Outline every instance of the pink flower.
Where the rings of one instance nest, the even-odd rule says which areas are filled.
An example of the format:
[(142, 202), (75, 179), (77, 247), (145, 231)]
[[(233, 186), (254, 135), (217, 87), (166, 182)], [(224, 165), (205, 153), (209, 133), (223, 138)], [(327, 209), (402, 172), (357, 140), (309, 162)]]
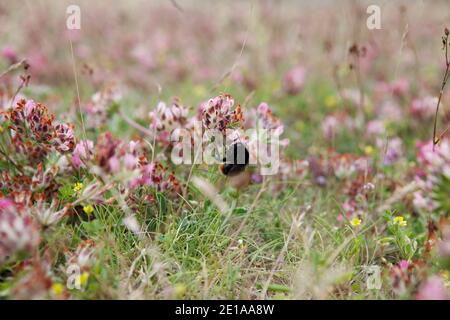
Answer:
[(260, 120), (263, 129), (268, 129), (273, 130), (272, 133), (278, 136), (280, 136), (284, 131), (284, 127), (279, 119), (273, 115), (273, 113), (267, 103), (263, 102), (258, 106), (257, 110), (257, 114), (258, 120)]
[(34, 73), (39, 74), (44, 74), (47, 69), (48, 65), (48, 61), (46, 57), (41, 53), (35, 50), (32, 50), (28, 55), (28, 56), (27, 60), (31, 67)]
[(15, 205), (13, 201), (7, 198), (1, 198), (0, 201), (0, 212), (3, 211), (11, 210), (13, 209)]
[(11, 289), (11, 295), (14, 299), (25, 300), (40, 300), (49, 298), (49, 296), (52, 284), (51, 273), (51, 262), (47, 251), (43, 257), (34, 257), (24, 264), (24, 274), (14, 285)]
[(159, 163), (155, 162), (150, 163), (141, 167), (141, 176), (139, 181), (132, 181), (132, 185), (133, 187), (146, 185), (151, 187), (155, 187), (158, 192), (166, 191), (179, 192), (180, 187), (180, 183), (175, 177), (173, 173), (169, 173), (165, 167)]
[(72, 157), (72, 165), (77, 169), (78, 169), (83, 166), (83, 161), (87, 161), (92, 153), (93, 151), (93, 142), (90, 140), (82, 140), (75, 146), (74, 151)]
[(447, 300), (449, 297), (445, 286), (441, 278), (435, 275), (427, 279), (425, 283), (421, 285), (417, 294), (416, 297), (417, 300)]
[(380, 139), (377, 141), (377, 145), (381, 150), (386, 149), (384, 158), (383, 163), (385, 165), (390, 165), (396, 162), (403, 157), (404, 153), (404, 149), (403, 142), (399, 137), (396, 137), (388, 141), (387, 146), (386, 146), (384, 141)]
[(25, 104), (25, 116), (28, 117), (31, 115), (36, 106), (36, 103), (32, 100), (28, 100)]
[(170, 106), (167, 105), (163, 102), (159, 102), (157, 106), (156, 110), (149, 113), (150, 121), (150, 127), (151, 131), (155, 132), (156, 140), (160, 143), (164, 145), (170, 145), (170, 135), (173, 130), (177, 129), (181, 129), (187, 125), (187, 121), (188, 109), (181, 104), (179, 100), (175, 98)]
[(409, 89), (409, 82), (407, 79), (403, 78), (401, 78), (392, 83), (391, 86), (392, 93), (397, 96), (402, 96), (406, 94)]
[(222, 94), (213, 98), (209, 99), (209, 101), (205, 103), (200, 106), (201, 111), (201, 118), (204, 128), (213, 130), (217, 130), (224, 133), (227, 129), (231, 128), (234, 123), (238, 123), (243, 120), (243, 116), (239, 105), (234, 107), (235, 102), (233, 97), (227, 94)]
[(258, 106), (258, 112), (259, 114), (263, 114), (269, 112), (270, 109), (267, 103), (263, 102)]
[(433, 210), (434, 206), (434, 202), (424, 196), (421, 191), (415, 191), (413, 195), (413, 204), (415, 208), (420, 209), (431, 211)]
[(93, 148), (94, 146), (93, 141), (89, 140), (81, 140), (76, 146), (74, 150), (74, 155), (78, 155), (80, 158), (87, 159), (92, 152), (93, 152)]
[(19, 208), (16, 207), (10, 199), (0, 199), (0, 263), (1, 263), (17, 253), (24, 251), (31, 251), (35, 249), (40, 241), (40, 237), (38, 229), (32, 218), (29, 216), (24, 216), (19, 213)]
[(135, 169), (138, 164), (138, 159), (134, 156), (131, 154), (127, 153), (124, 157), (124, 162), (126, 169), (131, 170)]
[(363, 72), (369, 72), (371, 68), (376, 60), (379, 54), (379, 49), (373, 44), (368, 43), (364, 45), (365, 51), (365, 52), (364, 56), (360, 57), (361, 64), (361, 68)]
[(93, 266), (97, 260), (97, 252), (95, 244), (92, 240), (89, 239), (79, 244), (75, 252), (71, 253), (66, 251), (66, 260), (68, 265), (72, 264), (76, 264), (83, 271), (89, 270)]
[(74, 135), (73, 126), (70, 124), (61, 123), (63, 124), (57, 124), (55, 127), (55, 132), (56, 134), (54, 142), (55, 149), (59, 151), (61, 153), (65, 153), (69, 152), (73, 150), (75, 146), (75, 139)]
[(422, 99), (415, 99), (413, 100), (410, 108), (410, 112), (412, 116), (420, 120), (421, 119), (428, 119), (433, 117), (434, 116), (437, 103), (437, 97), (428, 96)]
[(151, 51), (147, 48), (143, 46), (139, 45), (132, 49), (131, 54), (132, 58), (134, 59), (141, 65), (146, 69), (149, 70), (155, 68), (156, 66), (155, 60)]
[(414, 193), (414, 198), (413, 203), (417, 209), (422, 209), (430, 211), (438, 209), (439, 205), (435, 198), (433, 196), (433, 188), (443, 179), (450, 178), (450, 144), (448, 139), (444, 139), (433, 149), (433, 145), (432, 141), (417, 144), (418, 151), (417, 156), (418, 163), (420, 164), (419, 169), (417, 170), (415, 179), (420, 189)]
[(64, 35), (68, 41), (69, 39), (74, 42), (78, 42), (81, 36), (81, 34), (80, 30), (76, 29), (66, 29), (64, 33)]
[(407, 270), (409, 266), (409, 262), (406, 260), (402, 260), (399, 262), (399, 266), (401, 270)]
[(110, 158), (108, 162), (109, 166), (109, 169), (114, 173), (118, 172), (120, 168), (120, 163), (119, 159), (115, 156), (114, 156)]
[(395, 100), (387, 100), (382, 103), (377, 109), (379, 117), (384, 120), (395, 122), (404, 120), (404, 112), (399, 105)]
[(105, 86), (100, 90), (93, 94), (91, 98), (91, 101), (87, 103), (85, 108), (86, 112), (89, 116), (86, 119), (86, 126), (89, 128), (97, 128), (105, 124), (108, 119), (110, 115), (108, 111), (110, 110), (111, 106), (118, 103), (122, 98), (122, 91), (121, 87), (113, 83)]
[(138, 149), (139, 145), (140, 145), (138, 141), (133, 141), (133, 140), (129, 142), (128, 147), (130, 148), (128, 148), (130, 153), (134, 153)]
[(409, 88), (409, 82), (406, 78), (402, 78), (390, 83), (384, 82), (379, 82), (376, 86), (375, 90), (376, 90), (378, 94), (392, 95), (399, 96), (399, 97), (404, 95), (408, 92)]
[(325, 138), (330, 140), (331, 139), (335, 136), (338, 130), (339, 123), (338, 120), (335, 116), (331, 115), (325, 118), (322, 123), (322, 131)]
[(368, 138), (374, 137), (378, 137), (383, 136), (386, 130), (383, 121), (379, 120), (371, 120), (373, 121), (369, 121), (367, 124), (366, 134)]
[(79, 156), (75, 155), (73, 156), (72, 157), (72, 165), (76, 168), (74, 169), (78, 169), (83, 166), (83, 162), (81, 160)]
[(445, 140), (441, 142), (441, 144), (436, 146), (434, 151), (433, 148), (433, 143), (430, 139), (430, 141), (417, 143), (418, 153), (416, 158), (426, 166), (435, 167), (442, 165), (445, 161), (443, 156), (445, 152), (450, 151), (450, 144)]
[(14, 146), (17, 154), (22, 154), (30, 164), (34, 165), (42, 162), (49, 152), (56, 151), (63, 153), (73, 150), (74, 144), (74, 138), (71, 124), (54, 124), (55, 115), (50, 113), (45, 105), (28, 100), (23, 99), (17, 102), (16, 106), (1, 115), (10, 120), (11, 124), (10, 128), (12, 132), (11, 144)]
[[(120, 166), (119, 160), (116, 155), (116, 150), (120, 144), (119, 140), (115, 139), (109, 131), (108, 131), (101, 134), (98, 138), (97, 143), (95, 149), (95, 158), (96, 162), (103, 170), (107, 171), (111, 170), (116, 169), (118, 170), (119, 164)], [(111, 160), (114, 156), (116, 159)]]
[(16, 62), (17, 62), (18, 59), (16, 50), (11, 46), (6, 46), (2, 49), (1, 53), (1, 57), (2, 56), (6, 59), (12, 64)]
[(347, 199), (343, 204), (342, 206), (344, 210), (347, 217), (350, 217), (355, 211), (357, 206), (356, 202), (352, 199)]
[(299, 93), (303, 89), (306, 77), (306, 69), (300, 66), (297, 66), (288, 71), (285, 76), (283, 80), (283, 87), (286, 92), (291, 95), (295, 95)]

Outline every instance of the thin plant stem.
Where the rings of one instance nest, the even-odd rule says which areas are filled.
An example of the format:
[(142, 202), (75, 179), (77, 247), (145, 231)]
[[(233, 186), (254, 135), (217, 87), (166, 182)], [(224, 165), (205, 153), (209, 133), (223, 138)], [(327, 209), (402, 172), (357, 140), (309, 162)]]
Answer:
[(450, 127), (448, 127), (440, 134), (438, 138), (436, 138), (437, 130), (437, 120), (440, 106), (443, 95), (444, 89), (449, 77), (450, 73), (450, 64), (448, 56), (448, 44), (449, 32), (447, 28), (445, 30), (445, 35), (443, 38), (443, 43), (445, 50), (445, 54), (446, 68), (442, 83), (435, 112), (433, 131), (433, 152), (434, 150), (436, 145), (440, 142), (442, 138), (450, 128)]

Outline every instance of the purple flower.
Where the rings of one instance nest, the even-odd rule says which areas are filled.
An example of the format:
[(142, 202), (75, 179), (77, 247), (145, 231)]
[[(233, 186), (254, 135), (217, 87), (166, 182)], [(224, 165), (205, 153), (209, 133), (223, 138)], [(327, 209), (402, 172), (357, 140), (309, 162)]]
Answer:
[[(404, 155), (404, 151), (403, 142), (400, 138), (396, 137), (387, 141), (387, 146), (384, 158), (383, 164), (386, 165), (390, 165), (398, 161)], [(384, 140), (378, 139), (377, 142), (378, 147), (381, 149), (385, 148), (385, 142), (382, 141)]]
[(251, 179), (253, 183), (258, 184), (262, 183), (263, 179), (262, 175), (258, 174), (257, 175), (256, 173), (251, 175)]

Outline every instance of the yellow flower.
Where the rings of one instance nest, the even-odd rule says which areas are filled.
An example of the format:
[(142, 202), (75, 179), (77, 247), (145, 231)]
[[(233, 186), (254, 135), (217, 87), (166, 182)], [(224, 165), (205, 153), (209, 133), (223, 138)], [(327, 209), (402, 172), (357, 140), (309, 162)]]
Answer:
[(78, 276), (78, 280), (81, 287), (83, 287), (88, 281), (89, 277), (89, 273), (87, 272), (83, 272), (82, 274)]
[(182, 298), (185, 294), (186, 290), (186, 286), (183, 284), (176, 284), (174, 288), (175, 297), (178, 298)]
[(0, 127), (0, 133), (3, 133), (4, 130), (3, 127)]
[(83, 207), (83, 211), (88, 215), (93, 214), (91, 213), (95, 210), (94, 209), (92, 205), (88, 205)]
[(79, 182), (78, 182), (74, 184), (73, 190), (74, 192), (78, 192), (82, 190), (84, 186), (83, 187), (83, 183)]
[(364, 151), (366, 155), (370, 155), (373, 154), (374, 150), (375, 149), (371, 146), (369, 145), (365, 147), (364, 150)]
[(334, 95), (330, 95), (325, 98), (325, 106), (330, 109), (335, 108), (337, 104), (337, 100), (335, 96)]
[(60, 283), (54, 283), (51, 288), (52, 292), (55, 296), (59, 296), (59, 295), (63, 294), (64, 290), (64, 286)]
[(393, 222), (396, 225), (398, 225), (402, 227), (406, 227), (407, 226), (407, 222), (404, 218), (403, 216), (396, 216), (398, 217), (394, 217)]
[(356, 217), (354, 218), (351, 220), (350, 219), (350, 224), (354, 227), (359, 226), (361, 224), (362, 220)]
[(442, 276), (444, 280), (444, 281), (448, 282), (449, 280), (449, 271), (445, 270), (441, 272)]
[(443, 279), (445, 287), (448, 288), (450, 288), (449, 273), (449, 271), (447, 270), (443, 270), (442, 272), (441, 270), (441, 275)]

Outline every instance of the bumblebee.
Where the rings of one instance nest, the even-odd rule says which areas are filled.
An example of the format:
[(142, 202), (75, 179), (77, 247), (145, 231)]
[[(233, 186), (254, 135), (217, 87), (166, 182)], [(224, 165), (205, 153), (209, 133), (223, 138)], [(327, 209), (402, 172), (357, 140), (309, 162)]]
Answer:
[(249, 163), (249, 153), (247, 149), (243, 143), (238, 142), (231, 145), (226, 151), (225, 156), (223, 159), (223, 164), (219, 165), (219, 170), (226, 176), (235, 176), (245, 171), (245, 169)]

